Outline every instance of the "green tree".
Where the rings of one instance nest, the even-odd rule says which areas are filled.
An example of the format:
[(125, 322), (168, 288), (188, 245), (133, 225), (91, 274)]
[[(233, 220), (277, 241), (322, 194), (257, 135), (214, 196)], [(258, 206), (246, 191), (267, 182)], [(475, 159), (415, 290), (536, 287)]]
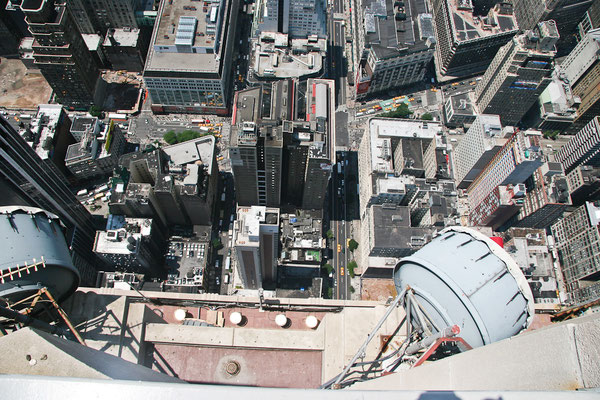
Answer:
[(352, 261), (348, 263), (347, 267), (349, 274), (351, 278), (354, 278), (355, 274), (354, 270), (358, 267), (356, 261), (352, 260)]
[(384, 113), (380, 115), (381, 117), (394, 118), (406, 118), (412, 114), (412, 113), (409, 109), (408, 105), (405, 103), (401, 103), (395, 110), (385, 113)]
[(351, 293), (355, 293), (355, 290), (353, 286), (350, 286), (350, 291)]
[(163, 135), (163, 139), (169, 144), (175, 144), (178, 142), (176, 133), (172, 130)]
[(214, 249), (217, 250), (221, 249), (223, 246), (219, 238), (216, 238), (212, 240), (212, 244)]
[(332, 239), (334, 236), (334, 235), (331, 229), (329, 229), (326, 233), (326, 235), (328, 239)]
[(101, 115), (102, 111), (100, 107), (94, 105), (89, 108), (88, 112), (91, 116), (95, 117), (99, 117)]
[(323, 267), (326, 271), (328, 275), (329, 274), (332, 273), (334, 269), (333, 268), (329, 263), (327, 263), (323, 265)]
[(184, 131), (177, 133), (177, 142), (180, 143), (198, 138), (201, 136), (198, 132), (190, 130), (184, 130)]
[(560, 132), (559, 130), (547, 130), (543, 132), (543, 136), (548, 139), (556, 140)]
[(421, 118), (422, 120), (431, 121), (433, 120), (433, 117), (431, 113), (425, 113), (421, 115)]
[(355, 250), (356, 250), (359, 244), (354, 239), (350, 239), (348, 246), (349, 250), (353, 252)]
[(330, 286), (327, 290), (327, 297), (331, 299), (332, 297), (333, 299), (333, 288), (331, 287)]

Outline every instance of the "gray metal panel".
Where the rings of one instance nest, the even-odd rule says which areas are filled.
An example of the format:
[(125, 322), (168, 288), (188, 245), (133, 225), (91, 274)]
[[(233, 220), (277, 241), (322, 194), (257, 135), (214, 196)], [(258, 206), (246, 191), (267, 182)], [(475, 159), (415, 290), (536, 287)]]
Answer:
[(408, 285), (412, 288), (424, 307), (440, 327), (456, 324), (461, 328), (461, 335), (471, 346), (476, 347), (513, 336), (528, 326), (533, 315), (533, 298), (529, 287), (522, 273), (516, 264), (505, 251), (488, 238), (476, 231), (460, 227), (452, 227), (443, 231), (427, 245), (409, 257), (402, 259), (396, 267), (394, 277), (397, 290), (402, 290)]
[[(1, 207), (0, 212), (0, 238), (3, 250), (0, 254), (0, 271), (4, 277), (4, 282), (0, 282), (0, 296), (9, 300), (14, 301), (26, 296), (42, 287), (47, 287), (57, 299), (63, 298), (74, 291), (79, 283), (79, 274), (72, 261), (61, 226), (57, 217), (38, 208), (26, 207)], [(45, 267), (30, 268), (19, 273), (14, 273), (9, 277), (5, 275), (10, 271), (15, 271), (18, 266), (30, 265), (44, 260)]]

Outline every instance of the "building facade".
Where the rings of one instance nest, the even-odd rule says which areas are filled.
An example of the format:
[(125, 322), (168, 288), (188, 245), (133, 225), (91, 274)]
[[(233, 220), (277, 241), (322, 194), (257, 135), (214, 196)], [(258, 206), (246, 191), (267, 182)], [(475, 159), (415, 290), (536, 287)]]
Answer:
[(71, 251), (73, 263), (80, 272), (82, 284), (87, 285), (95, 285), (95, 278), (98, 266), (92, 250), (96, 228), (91, 215), (73, 194), (64, 176), (50, 159), (42, 160), (32, 147), (9, 125), (7, 121), (0, 117), (0, 183), (3, 187), (3, 205), (27, 205), (42, 208), (56, 214), (67, 228), (66, 239)]
[(522, 35), (516, 36), (507, 44), (500, 49), (477, 86), (475, 94), (476, 102), (480, 112), (497, 114), (501, 116), (501, 120), (504, 125), (517, 125), (525, 114), (536, 101), (552, 80), (553, 62), (555, 54), (555, 45), (558, 39), (558, 32), (554, 21), (547, 21), (541, 23), (533, 29)]
[(506, 141), (503, 137), (502, 127), (500, 121), (500, 117), (497, 115), (479, 114), (473, 123), (461, 140), (456, 148), (454, 156), (455, 164), (455, 179), (458, 184), (458, 188), (466, 189), (481, 172), (493, 157), (502, 147)]
[(552, 225), (552, 231), (555, 241), (563, 276), (570, 299), (577, 306), (598, 299), (600, 295), (600, 283), (598, 279), (600, 269), (600, 236), (598, 215), (600, 211), (600, 206), (596, 203), (588, 202)]
[(66, 4), (62, 1), (46, 0), (40, 2), (36, 0), (26, 0), (21, 4), (21, 8), (25, 14), (28, 26), (35, 40), (33, 45), (35, 64), (39, 69), (54, 91), (55, 100), (59, 103), (70, 108), (86, 109), (94, 103), (94, 97), (99, 76), (99, 70), (84, 41)]
[[(110, 175), (118, 163), (119, 157), (125, 152), (126, 141), (124, 136), (120, 129), (112, 121), (108, 124), (104, 124), (99, 133), (94, 127), (87, 130), (78, 143), (75, 143), (69, 146), (65, 158), (65, 164), (69, 171), (79, 180), (86, 180), (98, 177)], [(74, 125), (79, 126), (79, 123), (75, 120)]]
[(532, 29), (538, 24), (543, 21), (555, 20), (560, 37), (557, 43), (558, 56), (564, 56), (571, 50), (576, 43), (576, 36), (578, 24), (584, 16), (591, 3), (589, 0), (545, 0), (541, 1), (531, 0), (513, 0), (515, 15), (519, 28), (524, 31)]
[(483, 72), (488, 66), (500, 48), (505, 45), (517, 32), (519, 28), (513, 15), (512, 5), (508, 3), (500, 3), (488, 12), (487, 16), (477, 16), (473, 14), (473, 3), (469, 0), (436, 0), (432, 1), (436, 37), (435, 64), (438, 77), (445, 76), (465, 76)]
[(360, 55), (356, 72), (356, 92), (357, 98), (363, 98), (368, 95), (398, 87), (408, 86), (422, 81), (433, 56), (435, 40), (432, 15), (427, 12), (428, 8), (427, 2), (423, 0), (407, 0), (408, 4), (400, 3), (390, 0), (363, 0), (361, 10), (364, 24), (359, 26), (359, 42), (357, 48)]
[(234, 222), (234, 229), (233, 244), (235, 251), (239, 273), (245, 289), (258, 289), (275, 284), (277, 275), (277, 262), (279, 251), (279, 209), (261, 206), (243, 207), (237, 207), (237, 218)]
[(237, 24), (239, 0), (210, 0), (204, 7), (191, 0), (177, 2), (161, 1), (156, 23), (147, 57), (143, 78), (150, 95), (152, 111), (158, 113), (209, 113), (225, 115), (229, 112), (228, 104), (230, 100), (232, 72), (232, 56)]
[(556, 160), (561, 163), (564, 169), (567, 174), (577, 167), (581, 165), (600, 166), (600, 117), (596, 116), (562, 147), (558, 151), (555, 157)]
[(561, 64), (560, 71), (564, 73), (566, 78), (570, 83), (573, 95), (579, 98), (580, 103), (577, 109), (574, 122), (568, 130), (568, 134), (575, 134), (587, 124), (591, 119), (600, 114), (600, 29), (596, 29), (588, 32), (585, 36), (569, 54)]
[(499, 193), (493, 193), (500, 185), (516, 185), (525, 182), (537, 170), (544, 164), (543, 156), (540, 151), (539, 143), (541, 136), (541, 132), (533, 131), (516, 131), (502, 148), (492, 159), (466, 190), (469, 197), (469, 218), (473, 226), (484, 224), (489, 220), (489, 214), (496, 211), (496, 207), (487, 206), (492, 203), (501, 204), (489, 199), (490, 196), (499, 198)]
[(163, 269), (166, 244), (165, 238), (159, 226), (152, 219), (136, 218), (126, 218), (122, 216), (110, 215), (106, 231), (97, 231), (94, 244), (94, 252), (105, 261), (107, 265), (120, 272), (127, 272), (142, 273), (148, 276), (160, 277), (165, 275)]

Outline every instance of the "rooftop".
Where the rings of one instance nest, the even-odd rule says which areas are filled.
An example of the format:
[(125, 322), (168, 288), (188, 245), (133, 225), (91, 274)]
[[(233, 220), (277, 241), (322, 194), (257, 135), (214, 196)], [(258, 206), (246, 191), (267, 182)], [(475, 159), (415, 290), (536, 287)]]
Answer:
[(449, 100), (452, 104), (453, 113), (460, 115), (466, 115), (470, 116), (475, 114), (475, 112), (469, 93), (462, 93), (457, 95), (451, 96)]
[(272, 32), (264, 32), (253, 42), (252, 67), (256, 74), (261, 77), (290, 78), (296, 78), (308, 75), (313, 75), (319, 73), (323, 67), (323, 60), (326, 53), (327, 46), (327, 42), (325, 38), (311, 37), (304, 39), (288, 39), (288, 35), (282, 33)]
[(45, 159), (49, 158), (56, 131), (63, 109), (61, 105), (57, 104), (43, 104), (38, 106), (38, 111), (36, 117), (32, 118), (30, 122), (30, 130), (33, 134), (33, 141), (26, 139), (30, 145), (36, 152), (41, 159)]
[(442, 124), (435, 122), (431, 122), (408, 120), (392, 119), (374, 118), (369, 121), (369, 128), (371, 144), (371, 156), (372, 170), (381, 173), (385, 173), (394, 174), (394, 169), (393, 158), (392, 139), (412, 138), (425, 139), (436, 139), (438, 133), (442, 132)]
[(452, 13), (452, 17), (451, 21), (456, 41), (463, 42), (481, 39), (489, 36), (503, 34), (510, 32), (518, 32), (518, 26), (513, 11), (512, 3), (499, 3), (490, 10), (487, 16), (477, 16), (473, 14), (473, 5), (471, 0), (446, 0)]
[(146, 70), (161, 71), (178, 71), (195, 72), (218, 73), (228, 21), (225, 15), (228, 7), (228, 0), (205, 0), (201, 2), (193, 0), (183, 0), (179, 1), (164, 1), (160, 3), (159, 13), (154, 31), (153, 40), (149, 49), (146, 66)]
[(245, 245), (258, 244), (261, 225), (270, 225), (279, 226), (279, 209), (275, 208), (262, 206), (240, 207), (238, 205), (237, 212), (237, 217), (235, 223), (235, 234), (234, 239), (235, 245)]
[(169, 158), (171, 163), (177, 165), (181, 165), (200, 162), (207, 166), (208, 171), (212, 171), (213, 154), (215, 150), (215, 138), (211, 134), (200, 138), (164, 147), (162, 149)]
[(71, 128), (71, 132), (85, 132), (89, 130), (95, 126), (98, 122), (98, 118), (92, 117), (77, 116), (73, 118)]
[(434, 40), (433, 21), (426, 0), (406, 0), (402, 1), (388, 0), (362, 0), (365, 26), (365, 46), (372, 48), (378, 58), (387, 58), (396, 56), (402, 52), (402, 54), (426, 50), (430, 48)]
[(410, 207), (383, 205), (371, 205), (372, 219), (372, 224), (374, 231), (373, 241), (372, 246), (379, 248), (404, 249), (413, 249), (415, 251), (431, 240), (431, 236), (435, 230), (430, 228), (410, 227)]
[(125, 218), (122, 223), (109, 230), (97, 232), (94, 247), (94, 252), (98, 253), (113, 254), (133, 254), (137, 253), (139, 243), (142, 237), (150, 235), (151, 230), (152, 220), (143, 218)]
[(103, 46), (109, 46), (132, 47), (136, 47), (140, 36), (140, 29), (124, 28), (120, 28), (118, 29), (113, 29), (108, 32), (104, 41)]

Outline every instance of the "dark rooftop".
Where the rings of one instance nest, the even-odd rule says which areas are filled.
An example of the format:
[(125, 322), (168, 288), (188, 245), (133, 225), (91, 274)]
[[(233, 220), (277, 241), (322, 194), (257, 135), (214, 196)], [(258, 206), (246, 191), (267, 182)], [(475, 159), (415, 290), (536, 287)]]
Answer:
[(400, 50), (410, 52), (421, 51), (427, 49), (426, 40), (433, 37), (433, 30), (432, 21), (425, 0), (407, 0), (403, 1), (387, 0), (362, 0), (366, 30), (365, 47), (372, 47), (376, 55), (380, 58), (385, 58), (397, 56)]
[(429, 241), (434, 229), (417, 227), (410, 227), (410, 207), (383, 205), (372, 205), (374, 233), (374, 247), (384, 248), (407, 249), (417, 249)]

